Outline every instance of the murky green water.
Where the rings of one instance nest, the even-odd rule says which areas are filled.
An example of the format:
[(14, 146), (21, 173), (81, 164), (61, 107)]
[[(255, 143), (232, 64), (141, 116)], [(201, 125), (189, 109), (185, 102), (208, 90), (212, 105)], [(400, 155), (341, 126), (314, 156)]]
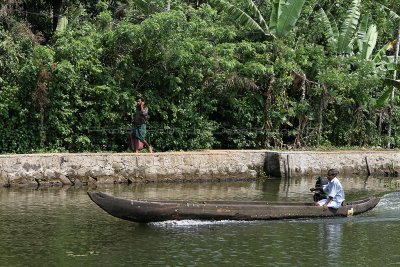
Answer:
[[(341, 180), (346, 190), (348, 200), (360, 198), (370, 194), (384, 194), (383, 198), (375, 209), (366, 214), (350, 218), (253, 222), (172, 221), (142, 225), (114, 218), (106, 213), (89, 200), (86, 193), (90, 188), (84, 187), (78, 188), (0, 189), (0, 266), (393, 266), (400, 265), (399, 241), (400, 237), (400, 193), (396, 193), (398, 186), (398, 180), (353, 178)], [(126, 185), (102, 187), (96, 189), (116, 196), (132, 198), (207, 199), (298, 201), (311, 200), (311, 194), (308, 190), (314, 183), (313, 178), (300, 178), (291, 180), (271, 179), (261, 182), (221, 183)]]

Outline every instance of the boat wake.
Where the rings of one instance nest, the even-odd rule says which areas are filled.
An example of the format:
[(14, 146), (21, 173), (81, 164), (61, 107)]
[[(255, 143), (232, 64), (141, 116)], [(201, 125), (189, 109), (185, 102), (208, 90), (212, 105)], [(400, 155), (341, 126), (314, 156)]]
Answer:
[(383, 196), (377, 206), (380, 210), (396, 211), (400, 211), (400, 192), (392, 192), (394, 193), (390, 193)]
[(381, 199), (377, 206), (372, 210), (364, 214), (357, 216), (358, 222), (396, 222), (400, 221), (400, 192), (392, 192), (394, 193), (385, 194)]
[(237, 224), (241, 224), (245, 222), (248, 223), (254, 221), (244, 221), (224, 220), (219, 221), (193, 220), (168, 220), (170, 221), (157, 222), (149, 223), (149, 225), (152, 225), (158, 227), (164, 227), (183, 228), (197, 226), (213, 226), (218, 225)]

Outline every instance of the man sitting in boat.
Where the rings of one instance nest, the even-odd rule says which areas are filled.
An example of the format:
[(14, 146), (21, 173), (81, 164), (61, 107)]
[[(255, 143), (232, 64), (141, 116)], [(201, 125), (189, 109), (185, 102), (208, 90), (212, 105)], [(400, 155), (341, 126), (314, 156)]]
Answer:
[(343, 188), (340, 182), (336, 176), (337, 176), (338, 172), (336, 169), (330, 169), (327, 174), (328, 182), (328, 183), (325, 187), (313, 188), (316, 192), (318, 190), (326, 193), (329, 196), (325, 199), (322, 199), (314, 203), (317, 205), (322, 206), (325, 211), (328, 208), (333, 208), (338, 209), (342, 204), (344, 200), (345, 196)]

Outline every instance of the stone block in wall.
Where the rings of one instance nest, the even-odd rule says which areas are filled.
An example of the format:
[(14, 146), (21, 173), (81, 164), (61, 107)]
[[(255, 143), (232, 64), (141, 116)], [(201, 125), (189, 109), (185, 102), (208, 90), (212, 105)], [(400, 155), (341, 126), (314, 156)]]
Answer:
[(0, 171), (0, 187), (10, 186), (9, 185), (9, 181), (7, 175), (7, 173), (1, 170)]
[(159, 158), (159, 162), (161, 163), (160, 165), (165, 168), (169, 168), (173, 166), (173, 165), (171, 157), (170, 157), (166, 155), (160, 155)]
[(119, 180), (120, 180), (118, 176), (108, 176), (104, 175), (106, 176), (98, 176), (94, 178), (95, 177), (89, 177), (87, 181), (89, 185), (90, 184), (113, 184), (120, 183)]
[(157, 179), (159, 177), (163, 177), (165, 174), (165, 168), (161, 168), (160, 166), (153, 166), (155, 165), (147, 167), (145, 172), (146, 178), (153, 179)]
[(121, 171), (125, 168), (123, 163), (119, 162), (113, 162), (111, 165), (111, 166), (115, 173), (119, 173)]
[(73, 184), (70, 179), (68, 179), (65, 175), (59, 174), (58, 178), (59, 180), (62, 184), (63, 185), (71, 185)]
[(29, 176), (17, 175), (14, 173), (8, 175), (8, 182), (9, 186), (13, 187), (28, 186), (38, 186), (38, 184), (33, 176)]

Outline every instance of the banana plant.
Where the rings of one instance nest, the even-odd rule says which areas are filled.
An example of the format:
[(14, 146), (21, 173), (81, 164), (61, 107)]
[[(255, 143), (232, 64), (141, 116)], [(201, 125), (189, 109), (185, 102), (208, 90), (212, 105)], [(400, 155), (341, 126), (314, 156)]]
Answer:
[[(389, 19), (395, 24), (398, 24), (397, 36), (397, 40), (389, 43), (385, 46), (386, 48), (385, 50), (391, 47), (396, 46), (395, 52), (395, 56), (390, 58), (388, 66), (389, 66), (388, 70), (393, 70), (393, 79), (386, 79), (385, 84), (389, 86), (383, 93), (381, 97), (377, 99), (376, 106), (378, 108), (383, 107), (388, 99), (390, 98), (392, 103), (394, 98), (395, 89), (398, 88), (400, 89), (400, 80), (396, 80), (397, 72), (400, 72), (400, 66), (398, 63), (399, 50), (400, 36), (400, 15), (399, 15), (384, 5), (378, 3), (388, 14)], [(392, 131), (390, 129), (389, 133)], [(391, 125), (388, 126), (391, 128)], [(374, 60), (376, 63), (375, 59)]]
[[(360, 10), (361, 4), (360, 0), (353, 0), (352, 4), (346, 15), (346, 19), (341, 26), (340, 31), (336, 21), (330, 13), (326, 13), (323, 9), (318, 10), (317, 17), (321, 20), (325, 30), (325, 35), (331, 49), (341, 55), (346, 54), (354, 54), (356, 50), (352, 45), (357, 41), (358, 51), (358, 56), (362, 59), (369, 60), (373, 60), (377, 66), (383, 66), (388, 70), (393, 70), (393, 57), (386, 56), (386, 52), (392, 43), (387, 44), (374, 54), (373, 53), (377, 43), (378, 31), (375, 24), (369, 24), (369, 18), (366, 16), (360, 20)], [(391, 17), (395, 17), (392, 13)]]
[[(327, 38), (329, 46), (335, 51), (339, 54), (353, 54), (353, 45), (356, 38), (357, 29), (359, 22), (361, 11), (361, 0), (353, 0), (349, 9), (346, 14), (345, 20), (340, 27), (340, 31), (336, 21), (332, 15), (328, 14), (321, 8), (317, 13), (317, 15), (320, 19), (325, 29), (325, 34)], [(371, 29), (371, 34), (373, 34), (373, 29)]]
[(238, 23), (251, 29), (260, 31), (266, 36), (271, 37), (274, 39), (281, 38), (288, 34), (292, 30), (299, 18), (303, 7), (306, 0), (273, 0), (273, 8), (269, 20), (269, 24), (266, 23), (266, 20), (252, 0), (243, 0), (244, 10), (224, 0), (211, 0), (210, 3), (219, 10), (227, 13), (233, 17)]

